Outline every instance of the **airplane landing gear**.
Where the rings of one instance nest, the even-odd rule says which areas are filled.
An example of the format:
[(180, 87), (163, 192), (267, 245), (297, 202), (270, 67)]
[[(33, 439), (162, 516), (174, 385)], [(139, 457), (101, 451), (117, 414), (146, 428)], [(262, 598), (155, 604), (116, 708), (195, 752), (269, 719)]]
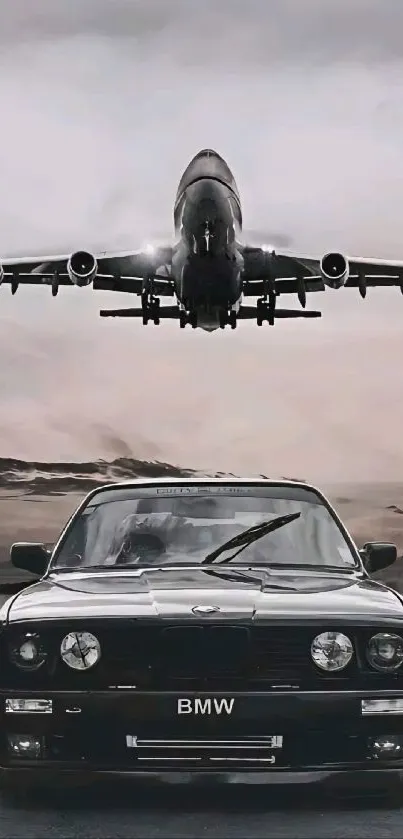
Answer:
[(262, 326), (263, 322), (267, 321), (270, 325), (274, 325), (276, 302), (276, 294), (271, 292), (267, 295), (257, 300), (257, 310), (256, 321), (258, 326)]
[(155, 325), (160, 325), (160, 319), (159, 315), (160, 309), (160, 300), (156, 297), (145, 292), (141, 295), (142, 318), (143, 325), (147, 325), (151, 319)]
[(231, 311), (221, 310), (219, 314), (219, 325), (222, 330), (228, 325), (234, 330), (237, 326), (237, 312), (231, 309)]
[(179, 310), (179, 324), (182, 329), (188, 324), (193, 328), (197, 328), (198, 323), (197, 312), (193, 311), (188, 312), (184, 309)]

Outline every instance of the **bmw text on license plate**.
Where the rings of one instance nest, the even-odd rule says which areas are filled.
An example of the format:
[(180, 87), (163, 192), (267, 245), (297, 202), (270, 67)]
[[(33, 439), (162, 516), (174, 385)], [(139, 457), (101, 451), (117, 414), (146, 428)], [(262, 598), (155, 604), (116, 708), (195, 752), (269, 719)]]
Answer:
[(235, 706), (235, 698), (213, 697), (194, 697), (190, 698), (184, 697), (177, 698), (177, 715), (218, 716), (231, 716)]

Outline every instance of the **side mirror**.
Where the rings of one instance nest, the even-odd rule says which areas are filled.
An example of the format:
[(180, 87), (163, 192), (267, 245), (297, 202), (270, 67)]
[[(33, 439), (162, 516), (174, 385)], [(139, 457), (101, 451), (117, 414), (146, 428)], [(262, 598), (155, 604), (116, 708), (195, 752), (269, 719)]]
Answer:
[(360, 554), (365, 568), (368, 573), (372, 573), (390, 566), (397, 560), (397, 549), (395, 545), (390, 543), (376, 542), (371, 543), (366, 543), (360, 551)]
[(39, 577), (43, 576), (49, 563), (51, 553), (42, 543), (35, 543), (22, 542), (11, 545), (10, 556), (11, 562), (16, 568), (25, 570)]

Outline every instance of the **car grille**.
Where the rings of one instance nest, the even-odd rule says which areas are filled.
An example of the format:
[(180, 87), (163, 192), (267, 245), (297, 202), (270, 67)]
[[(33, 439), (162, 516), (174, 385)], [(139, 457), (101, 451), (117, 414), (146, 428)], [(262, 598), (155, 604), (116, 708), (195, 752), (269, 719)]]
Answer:
[[(83, 627), (70, 624), (63, 627), (34, 627), (40, 633), (46, 648), (51, 651), (47, 664), (35, 673), (24, 673), (11, 664), (7, 673), (2, 670), (9, 686), (11, 677), (13, 686), (49, 687), (69, 690), (126, 687), (148, 690), (265, 690), (284, 687), (323, 688), (349, 684), (365, 678), (373, 683), (380, 680), (385, 688), (385, 677), (356, 662), (365, 658), (362, 654), (367, 638), (374, 632), (368, 628), (353, 632), (357, 655), (343, 672), (329, 675), (318, 670), (311, 660), (310, 649), (313, 638), (319, 633), (332, 628), (328, 626), (295, 626), (207, 624), (178, 625), (144, 624), (132, 621), (105, 621)], [(91, 631), (99, 638), (103, 655), (98, 665), (85, 672), (77, 672), (68, 668), (60, 658), (60, 642), (66, 632), (82, 628)]]
[[(211, 625), (173, 626), (141, 632), (141, 646), (126, 650), (119, 662), (115, 659), (116, 672), (137, 674), (147, 681), (150, 688), (154, 686), (169, 689), (204, 689), (209, 687), (238, 689), (245, 685), (252, 689), (263, 689), (276, 684), (299, 684), (303, 681), (318, 680), (321, 676), (311, 659), (310, 648), (313, 639), (320, 630), (297, 627)], [(108, 658), (111, 662), (114, 658), (111, 645)]]

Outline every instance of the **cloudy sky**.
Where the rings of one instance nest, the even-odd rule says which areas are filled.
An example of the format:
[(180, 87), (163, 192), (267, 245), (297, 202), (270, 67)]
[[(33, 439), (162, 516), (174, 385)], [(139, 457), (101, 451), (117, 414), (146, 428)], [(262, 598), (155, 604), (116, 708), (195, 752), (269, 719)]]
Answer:
[[(6, 255), (64, 251), (79, 248), (125, 248), (172, 236), (172, 197), (187, 159), (204, 146), (215, 147), (232, 166), (243, 197), (245, 226), (256, 241), (288, 235), (293, 247), (319, 254), (330, 247), (365, 255), (403, 258), (403, 8), (400, 0), (225, 0), (196, 3), (185, 0), (14, 0), (0, 9), (0, 112), (2, 117), (0, 231), (0, 252)], [(21, 289), (13, 299), (6, 287), (0, 293), (0, 456), (52, 459), (87, 459), (129, 454), (162, 458), (189, 466), (303, 476), (316, 480), (402, 478), (403, 448), (399, 432), (403, 424), (403, 299), (399, 291), (375, 292), (363, 303), (353, 291), (328, 292), (311, 303), (325, 313), (321, 321), (281, 324), (271, 331), (242, 323), (236, 332), (201, 334), (170, 324), (145, 329), (131, 321), (99, 321), (98, 310), (117, 301), (88, 289), (65, 290), (54, 301), (44, 289)]]

